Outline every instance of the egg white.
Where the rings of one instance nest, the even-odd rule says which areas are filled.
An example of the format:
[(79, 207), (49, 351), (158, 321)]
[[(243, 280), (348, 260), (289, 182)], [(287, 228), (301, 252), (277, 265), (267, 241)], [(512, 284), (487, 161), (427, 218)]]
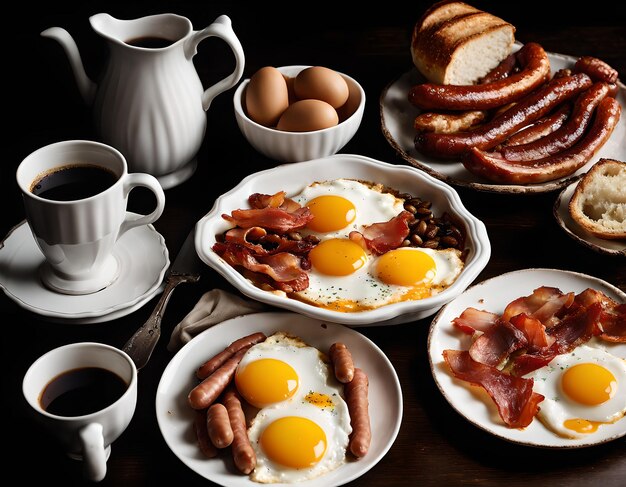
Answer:
[[(571, 352), (557, 356), (547, 365), (525, 376), (534, 379), (533, 391), (541, 394), (546, 398), (539, 404), (540, 409), (537, 415), (544, 425), (559, 435), (570, 438), (580, 438), (589, 434), (579, 433), (563, 426), (564, 421), (570, 419), (580, 419), (608, 423), (614, 422), (623, 418), (626, 413), (626, 361), (615, 356), (603, 349), (591, 347), (587, 345), (581, 345)], [(594, 406), (587, 406), (574, 401), (568, 397), (561, 387), (561, 376), (570, 367), (582, 363), (594, 363), (600, 365), (610, 371), (616, 379), (617, 389), (613, 397), (601, 404)]]
[(344, 179), (336, 179), (336, 180), (313, 183), (291, 198), (302, 206), (306, 206), (308, 202), (319, 196), (328, 195), (340, 196), (352, 202), (356, 211), (356, 216), (353, 222), (338, 231), (319, 233), (305, 227), (299, 232), (304, 235), (314, 235), (323, 240), (334, 238), (347, 238), (351, 231), (362, 231), (364, 226), (387, 221), (393, 218), (404, 210), (404, 200), (400, 199), (389, 193), (383, 193), (356, 180)]
[[(319, 273), (314, 266), (308, 271), (309, 285), (306, 289), (295, 294), (301, 300), (333, 309), (333, 303), (347, 301), (356, 303), (357, 311), (363, 309), (373, 309), (388, 304), (401, 301), (403, 296), (410, 292), (414, 288), (384, 283), (377, 275), (377, 263), (378, 257), (368, 254), (366, 264), (352, 274), (344, 276), (331, 276)], [(426, 281), (420, 284), (429, 288), (429, 296), (436, 295), (454, 282), (463, 269), (463, 263), (460, 257), (460, 251), (453, 249), (436, 250), (425, 248), (404, 248), (408, 251), (423, 252), (432, 257), (436, 266), (435, 274), (431, 281)]]
[[(298, 388), (292, 397), (287, 400), (275, 403), (259, 409), (247, 408), (254, 415), (249, 423), (248, 435), (257, 458), (257, 464), (250, 477), (254, 481), (265, 483), (288, 482), (296, 482), (316, 477), (336, 468), (345, 462), (349, 435), (352, 431), (347, 405), (343, 397), (343, 385), (337, 381), (328, 360), (327, 356), (314, 347), (309, 346), (300, 339), (283, 332), (279, 332), (250, 348), (241, 360), (239, 369), (256, 360), (271, 358), (286, 362), (296, 371), (299, 381)], [(308, 418), (320, 426), (325, 431), (327, 442), (327, 449), (322, 459), (309, 469), (293, 469), (274, 463), (268, 458), (260, 447), (259, 440), (263, 430), (273, 421), (284, 416), (296, 416)], [(311, 392), (327, 395), (332, 401), (332, 405), (321, 408), (308, 402), (305, 397)]]

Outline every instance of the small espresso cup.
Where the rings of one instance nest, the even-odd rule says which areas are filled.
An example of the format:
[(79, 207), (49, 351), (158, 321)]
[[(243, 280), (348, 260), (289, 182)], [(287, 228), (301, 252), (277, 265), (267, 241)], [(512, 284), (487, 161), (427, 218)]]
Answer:
[[(76, 295), (94, 293), (110, 285), (119, 275), (119, 261), (114, 252), (115, 243), (125, 232), (135, 227), (155, 222), (162, 213), (165, 203), (164, 192), (157, 179), (150, 175), (141, 173), (128, 173), (127, 163), (123, 155), (112, 147), (98, 142), (82, 140), (69, 140), (45, 146), (28, 155), (20, 164), (16, 173), (17, 182), (22, 192), (27, 221), (34, 237), (45, 258), (40, 270), (41, 279), (46, 286), (60, 293)], [(129, 192), (137, 186), (143, 186), (152, 191), (156, 197), (156, 208), (150, 214), (138, 216), (126, 211)]]
[(101, 481), (106, 475), (106, 463), (111, 450), (111, 445), (126, 429), (134, 414), (137, 398), (137, 370), (131, 358), (123, 351), (105, 344), (86, 342), (66, 345), (49, 351), (34, 362), (25, 374), (22, 385), (24, 397), (35, 413), (36, 417), (52, 435), (56, 437), (71, 458), (82, 460), (85, 476), (92, 481)]

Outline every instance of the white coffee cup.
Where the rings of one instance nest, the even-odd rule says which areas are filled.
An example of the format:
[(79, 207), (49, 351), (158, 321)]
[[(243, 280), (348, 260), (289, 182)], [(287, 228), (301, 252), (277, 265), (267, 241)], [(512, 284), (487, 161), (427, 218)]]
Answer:
[[(25, 398), (36, 414), (36, 418), (58, 439), (70, 458), (84, 460), (84, 472), (87, 478), (93, 481), (100, 481), (106, 476), (106, 462), (109, 456), (112, 442), (120, 436), (129, 424), (134, 414), (137, 398), (137, 370), (133, 361), (126, 353), (109, 345), (98, 343), (86, 342), (66, 345), (49, 351), (34, 362), (25, 374), (22, 387)], [(60, 375), (69, 371), (94, 366), (114, 373), (127, 384), (127, 388), (116, 401), (98, 411), (78, 416), (63, 416), (51, 413), (45, 410), (41, 402), (42, 393), (51, 381)]]
[[(118, 238), (132, 228), (154, 222), (161, 216), (165, 203), (165, 196), (159, 183), (153, 176), (141, 173), (128, 173), (127, 163), (123, 155), (112, 147), (98, 142), (81, 140), (70, 140), (52, 144), (41, 148), (32, 153), (21, 162), (16, 173), (17, 182), (22, 192), (27, 221), (38, 245), (46, 259), (39, 272), (45, 285), (54, 290), (66, 294), (86, 294), (99, 291), (114, 282), (119, 274), (119, 262), (113, 251)], [(89, 197), (67, 201), (58, 201), (37, 196), (31, 191), (42, 177), (70, 166), (96, 166), (114, 174), (115, 182), (107, 188)], [(131, 190), (141, 185), (152, 191), (156, 197), (156, 208), (150, 214), (139, 217), (126, 211), (128, 196)]]

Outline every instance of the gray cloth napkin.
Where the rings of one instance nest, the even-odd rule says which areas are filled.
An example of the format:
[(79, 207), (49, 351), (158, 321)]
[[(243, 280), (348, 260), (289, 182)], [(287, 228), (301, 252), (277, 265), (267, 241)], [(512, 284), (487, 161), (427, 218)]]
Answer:
[(194, 307), (174, 329), (167, 347), (168, 351), (175, 352), (197, 335), (208, 328), (225, 320), (236, 317), (270, 309), (261, 303), (243, 299), (228, 292), (218, 289), (214, 289), (205, 293)]

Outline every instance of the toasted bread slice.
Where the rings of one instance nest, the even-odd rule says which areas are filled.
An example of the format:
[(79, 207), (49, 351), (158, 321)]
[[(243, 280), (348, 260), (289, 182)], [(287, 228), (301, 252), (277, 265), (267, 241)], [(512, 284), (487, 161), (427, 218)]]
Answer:
[(429, 81), (442, 84), (469, 85), (474, 83), (498, 65), (511, 51), (514, 41), (515, 28), (507, 22), (491, 14), (481, 11), (462, 2), (442, 2), (429, 9), (415, 26), (412, 37), (411, 51), (414, 64)]
[(585, 230), (598, 238), (607, 239), (626, 239), (626, 162), (607, 159), (601, 159), (580, 180), (569, 203), (569, 211), (573, 219)]

